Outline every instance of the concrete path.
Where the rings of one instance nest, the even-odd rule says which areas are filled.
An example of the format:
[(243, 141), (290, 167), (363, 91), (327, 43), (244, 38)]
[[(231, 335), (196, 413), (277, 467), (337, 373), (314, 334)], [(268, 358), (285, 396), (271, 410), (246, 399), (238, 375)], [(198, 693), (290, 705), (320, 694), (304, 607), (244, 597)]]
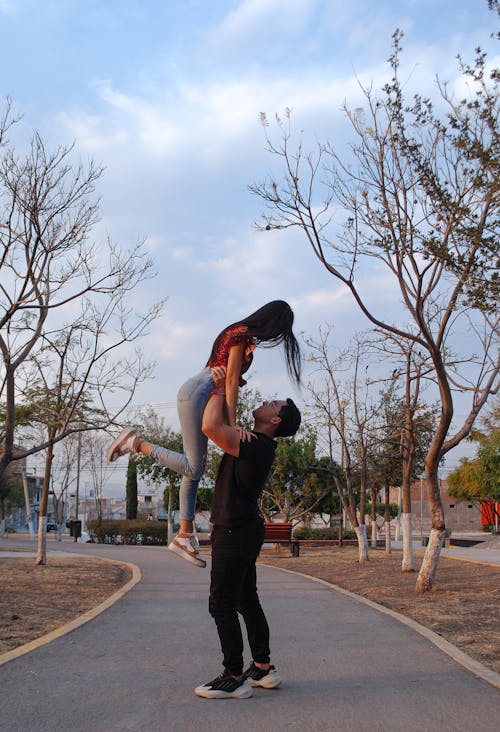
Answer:
[(460, 547), (451, 547), (446, 549), (442, 549), (442, 556), (471, 561), (497, 565), (500, 565), (500, 549), (484, 548), (479, 546), (477, 547), (464, 548)]
[(498, 729), (500, 691), (467, 671), (424, 638), (392, 618), (326, 586), (296, 574), (266, 567), (259, 568), (260, 592), (271, 626), (273, 659), (285, 682), (278, 690), (256, 690), (253, 698), (246, 700), (204, 700), (194, 696), (193, 687), (219, 674), (221, 658), (215, 626), (207, 611), (209, 571), (190, 567), (163, 548), (63, 544), (60, 549), (132, 562), (140, 567), (143, 579), (108, 611), (68, 634), (0, 667), (0, 729), (12, 732), (39, 732), (66, 729), (76, 732), (184, 732), (267, 731), (402, 732), (491, 732)]

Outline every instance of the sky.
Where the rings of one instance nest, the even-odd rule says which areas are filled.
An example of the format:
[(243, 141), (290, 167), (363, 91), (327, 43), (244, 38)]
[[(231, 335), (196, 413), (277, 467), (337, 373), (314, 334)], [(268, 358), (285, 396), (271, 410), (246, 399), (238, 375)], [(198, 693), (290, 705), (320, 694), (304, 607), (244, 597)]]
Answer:
[[(106, 168), (100, 184), (101, 220), (93, 232), (96, 241), (107, 236), (126, 247), (142, 239), (155, 262), (157, 277), (134, 296), (138, 304), (167, 296), (165, 311), (142, 340), (142, 348), (157, 364), (154, 379), (141, 386), (133, 406), (150, 404), (175, 428), (177, 424), (175, 401), (179, 385), (206, 363), (213, 339), (224, 326), (250, 313), (265, 302), (279, 298), (289, 301), (296, 314), (296, 332), (315, 336), (320, 323), (333, 323), (336, 344), (345, 346), (354, 333), (368, 326), (350, 297), (316, 261), (299, 231), (259, 232), (255, 226), (263, 207), (247, 186), (279, 171), (266, 149), (260, 112), (271, 118), (291, 108), (294, 129), (303, 130), (306, 143), (329, 139), (348, 155), (349, 128), (340, 106), (345, 102), (353, 109), (361, 102), (360, 82), (380, 89), (388, 78), (387, 61), (395, 28), (403, 29), (404, 67), (412, 88), (436, 97), (436, 77), (455, 83), (458, 52), (472, 60), (475, 45), (486, 45), (495, 19), (484, 0), (418, 0), (341, 2), (337, 0), (103, 0), (0, 0), (0, 97), (11, 96), (16, 110), (22, 114), (25, 133), (36, 128), (49, 146), (74, 142), (81, 160), (92, 158)], [(305, 402), (308, 394), (296, 392), (288, 382), (280, 352), (260, 350), (255, 359), (251, 383), (266, 396), (281, 393)], [(384, 310), (394, 308), (398, 298), (388, 279), (376, 272), (366, 283), (367, 296)], [(125, 465), (108, 470), (109, 493), (120, 492)], [(457, 464), (459, 452), (447, 462), (450, 468)]]

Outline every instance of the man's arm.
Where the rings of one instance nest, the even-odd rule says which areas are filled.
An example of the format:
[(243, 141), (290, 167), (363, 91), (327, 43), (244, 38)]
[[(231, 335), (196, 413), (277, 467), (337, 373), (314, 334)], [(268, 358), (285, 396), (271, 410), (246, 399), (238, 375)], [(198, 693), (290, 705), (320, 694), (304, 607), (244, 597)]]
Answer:
[(223, 394), (213, 394), (210, 398), (204, 411), (202, 423), (202, 431), (207, 437), (225, 452), (235, 457), (239, 457), (240, 447), (240, 437), (239, 433), (235, 428), (228, 425), (225, 421), (224, 408), (225, 402), (225, 398)]

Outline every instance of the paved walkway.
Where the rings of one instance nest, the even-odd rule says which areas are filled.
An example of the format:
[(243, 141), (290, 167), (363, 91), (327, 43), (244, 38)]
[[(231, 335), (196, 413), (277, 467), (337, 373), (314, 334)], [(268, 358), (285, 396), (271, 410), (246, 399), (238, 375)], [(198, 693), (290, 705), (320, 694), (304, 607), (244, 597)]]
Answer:
[(443, 556), (477, 562), (484, 562), (490, 564), (500, 565), (500, 549), (485, 548), (478, 546), (479, 547), (462, 548), (460, 547), (443, 549), (442, 554)]
[(68, 634), (0, 667), (0, 728), (15, 732), (40, 732), (68, 728), (74, 732), (191, 732), (260, 731), (409, 732), (491, 732), (498, 729), (500, 691), (466, 670), (424, 638), (400, 622), (322, 584), (293, 573), (266, 567), (259, 568), (261, 598), (271, 625), (273, 658), (285, 682), (278, 690), (256, 690), (253, 698), (246, 700), (203, 700), (195, 696), (192, 688), (216, 675), (220, 669), (220, 653), (214, 624), (207, 611), (209, 573), (186, 564), (162, 548), (62, 544), (63, 550), (133, 562), (141, 568), (142, 580), (110, 609)]

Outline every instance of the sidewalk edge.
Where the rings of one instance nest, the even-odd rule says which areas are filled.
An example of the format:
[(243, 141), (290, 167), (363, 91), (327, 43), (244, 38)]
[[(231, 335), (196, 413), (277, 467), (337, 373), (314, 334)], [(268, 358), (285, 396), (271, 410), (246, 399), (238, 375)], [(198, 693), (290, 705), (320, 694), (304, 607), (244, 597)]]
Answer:
[(263, 566), (298, 575), (321, 584), (368, 606), (373, 609), (388, 615), (409, 627), (424, 637), (453, 659), (457, 663), (472, 673), (496, 688), (500, 689), (500, 674), (486, 667), (462, 651), (438, 634), (410, 618), (371, 600), (327, 581), (307, 574), (259, 562), (259, 566)]
[(142, 576), (140, 569), (137, 565), (127, 562), (99, 557), (103, 561), (110, 562), (124, 566), (131, 570), (132, 574), (132, 578), (124, 585), (100, 604), (52, 631), (12, 650), (0, 655), (0, 666), (30, 652), (60, 637), (69, 633), (88, 622), (109, 608), (126, 594), (141, 580)]

